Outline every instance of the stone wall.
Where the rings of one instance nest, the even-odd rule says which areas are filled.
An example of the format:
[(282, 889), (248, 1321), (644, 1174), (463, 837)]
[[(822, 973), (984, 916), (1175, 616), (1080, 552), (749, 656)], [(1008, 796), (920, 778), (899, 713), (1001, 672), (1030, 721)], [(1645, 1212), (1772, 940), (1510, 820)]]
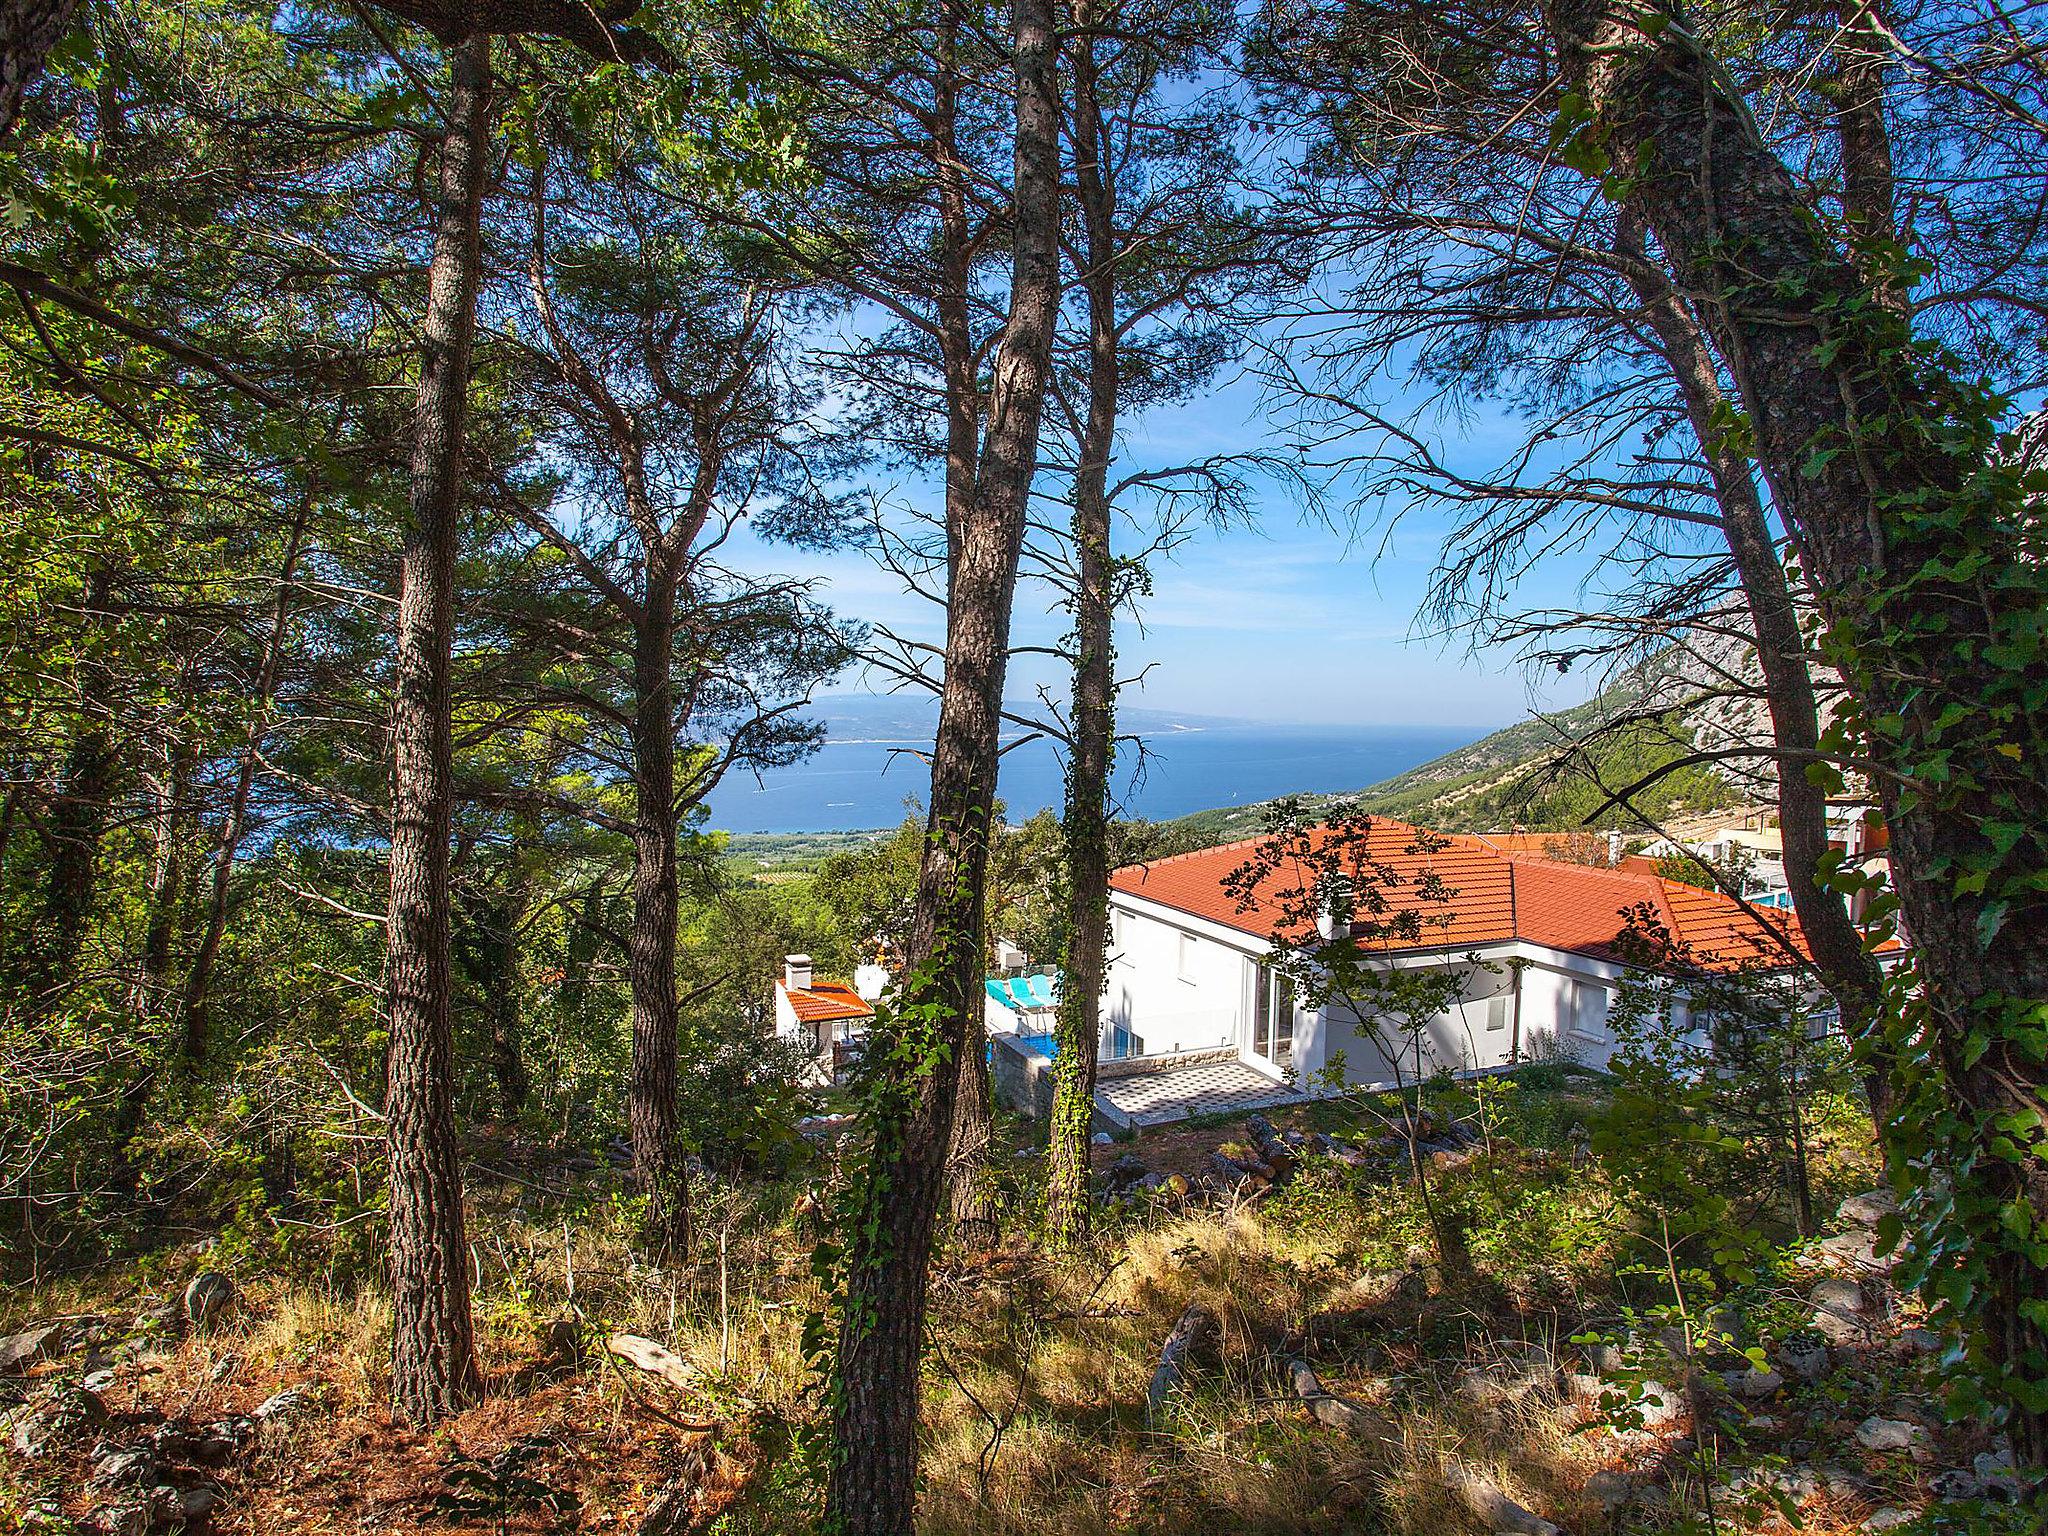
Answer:
[[(1012, 1035), (990, 1036), (992, 1077), (997, 1100), (1028, 1118), (1042, 1122), (1050, 1119), (1054, 1092), (1053, 1064), (1046, 1058), (1020, 1046)], [(1164, 1072), (1215, 1061), (1236, 1061), (1239, 1053), (1232, 1047), (1098, 1062), (1097, 1082)], [(1125, 1121), (1105, 1112), (1100, 1101), (1094, 1106), (1093, 1130), (1113, 1133), (1129, 1129)]]
[(1050, 1062), (1046, 1058), (1020, 1046), (1012, 1036), (996, 1035), (990, 1037), (994, 1090), (999, 1101), (1029, 1118), (1042, 1121), (1050, 1119), (1053, 1097), (1053, 1079)]

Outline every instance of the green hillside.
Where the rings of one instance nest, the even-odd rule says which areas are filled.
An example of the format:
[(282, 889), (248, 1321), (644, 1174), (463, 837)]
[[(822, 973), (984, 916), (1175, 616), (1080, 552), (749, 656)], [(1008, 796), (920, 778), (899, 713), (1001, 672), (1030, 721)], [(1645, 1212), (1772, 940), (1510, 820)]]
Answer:
[[(1702, 765), (1678, 768), (1632, 799), (1640, 817), (1611, 806), (1600, 810), (1608, 794), (1686, 756), (1693, 748), (1692, 730), (1679, 712), (1620, 726), (1595, 737), (1603, 723), (1626, 719), (1642, 697), (1639, 685), (1625, 682), (1572, 709), (1512, 725), (1406, 772), (1351, 794), (1306, 797), (1312, 806), (1348, 800), (1371, 812), (1449, 831), (1523, 830), (1564, 831), (1585, 825), (1594, 816), (1599, 826), (1644, 831), (1645, 821), (1733, 808), (1740, 799), (1720, 774)], [(1162, 824), (1159, 832), (1171, 846), (1193, 849), (1254, 835), (1261, 829), (1266, 803), (1203, 811)], [(1582, 752), (1574, 744), (1591, 737), (1594, 745)]]

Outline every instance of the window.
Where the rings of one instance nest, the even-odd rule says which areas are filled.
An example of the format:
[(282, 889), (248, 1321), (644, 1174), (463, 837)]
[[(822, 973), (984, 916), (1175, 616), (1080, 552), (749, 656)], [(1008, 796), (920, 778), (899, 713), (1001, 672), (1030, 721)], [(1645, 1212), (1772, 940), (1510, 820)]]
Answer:
[(1178, 935), (1178, 977), (1184, 983), (1194, 984), (1196, 978), (1194, 974), (1196, 939), (1191, 935), (1183, 932)]
[(1605, 1021), (1607, 1009), (1606, 989), (1597, 983), (1577, 981), (1571, 984), (1569, 1033), (1587, 1041), (1598, 1041), (1606, 1038)]
[(1508, 1008), (1509, 998), (1506, 993), (1497, 993), (1489, 997), (1487, 1004), (1486, 1027), (1487, 1031), (1498, 1031), (1506, 1028), (1508, 1020)]

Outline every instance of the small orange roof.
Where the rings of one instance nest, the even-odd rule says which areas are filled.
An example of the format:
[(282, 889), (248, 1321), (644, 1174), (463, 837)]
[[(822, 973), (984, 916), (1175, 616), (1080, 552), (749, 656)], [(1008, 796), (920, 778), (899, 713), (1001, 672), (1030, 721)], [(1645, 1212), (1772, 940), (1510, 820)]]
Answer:
[[(1700, 964), (1731, 970), (1744, 964), (1785, 965), (1791, 954), (1810, 959), (1797, 919), (1788, 912), (1748, 908), (1727, 896), (1633, 869), (1608, 869), (1505, 854), (1488, 838), (1421, 833), (1407, 824), (1374, 817), (1364, 842), (1366, 856), (1393, 877), (1383, 893), (1391, 911), (1413, 908), (1425, 922), (1419, 938), (1374, 942), (1389, 951), (1469, 947), (1517, 939), (1622, 963), (1630, 911), (1643, 909)], [(1248, 911), (1225, 889), (1225, 878), (1252, 859), (1262, 840), (1252, 839), (1116, 870), (1110, 879), (1113, 888), (1266, 940), (1280, 915), (1279, 891), (1304, 883), (1302, 876), (1285, 870), (1263, 881)], [(1450, 892), (1445, 901), (1415, 900), (1413, 893), (1426, 873)]]
[(848, 986), (834, 982), (818, 982), (808, 988), (794, 988), (778, 980), (777, 985), (788, 998), (799, 1021), (808, 1023), (872, 1017), (873, 1008)]

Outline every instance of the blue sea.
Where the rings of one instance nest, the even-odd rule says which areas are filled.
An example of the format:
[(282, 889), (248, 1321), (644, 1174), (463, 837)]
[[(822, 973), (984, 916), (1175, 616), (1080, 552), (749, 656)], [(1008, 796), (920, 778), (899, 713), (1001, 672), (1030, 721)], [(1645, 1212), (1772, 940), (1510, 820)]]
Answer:
[[(1145, 745), (1145, 761), (1130, 743), (1120, 748), (1119, 814), (1161, 821), (1205, 809), (1255, 803), (1290, 793), (1328, 793), (1362, 789), (1486, 735), (1485, 727), (1403, 726), (1308, 726), (1224, 722), (1137, 729)], [(810, 759), (791, 768), (730, 778), (710, 797), (710, 826), (735, 832), (859, 831), (895, 825), (913, 808), (921, 814), (929, 783), (929, 738), (901, 734), (889, 739), (831, 739)], [(1051, 742), (1041, 739), (1017, 743), (1004, 757), (998, 789), (1008, 821), (1019, 822), (1063, 800), (1063, 764)]]

